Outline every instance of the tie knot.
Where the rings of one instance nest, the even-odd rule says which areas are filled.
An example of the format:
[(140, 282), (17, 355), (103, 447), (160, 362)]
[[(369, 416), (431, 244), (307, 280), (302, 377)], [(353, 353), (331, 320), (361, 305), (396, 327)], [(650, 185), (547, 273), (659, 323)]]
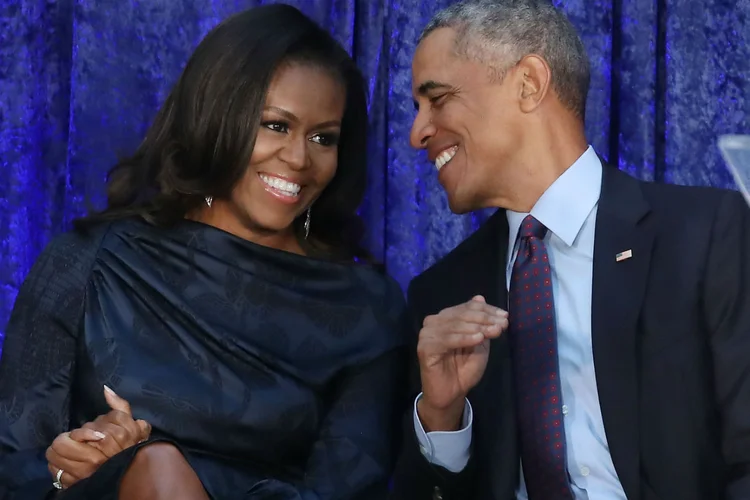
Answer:
[(523, 221), (519, 233), (519, 238), (527, 238), (534, 237), (539, 239), (543, 239), (548, 229), (544, 225), (531, 215), (527, 215)]

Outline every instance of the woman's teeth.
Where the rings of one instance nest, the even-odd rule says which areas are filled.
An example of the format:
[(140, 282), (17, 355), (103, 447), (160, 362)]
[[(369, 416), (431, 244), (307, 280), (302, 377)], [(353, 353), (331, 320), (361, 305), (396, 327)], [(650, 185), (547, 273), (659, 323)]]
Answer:
[(446, 164), (451, 161), (456, 154), (458, 150), (458, 146), (454, 146), (447, 149), (440, 153), (437, 157), (434, 163), (438, 171)]
[(277, 177), (270, 176), (263, 174), (258, 175), (264, 183), (275, 190), (289, 196), (297, 196), (301, 189), (301, 185), (281, 179)]

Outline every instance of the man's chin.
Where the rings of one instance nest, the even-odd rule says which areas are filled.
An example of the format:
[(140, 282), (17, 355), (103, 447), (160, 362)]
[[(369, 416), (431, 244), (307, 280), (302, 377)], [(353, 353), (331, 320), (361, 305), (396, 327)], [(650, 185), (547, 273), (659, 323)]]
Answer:
[(465, 214), (473, 211), (477, 209), (468, 201), (457, 196), (452, 195), (448, 193), (447, 195), (448, 201), (448, 205), (452, 213), (459, 215)]

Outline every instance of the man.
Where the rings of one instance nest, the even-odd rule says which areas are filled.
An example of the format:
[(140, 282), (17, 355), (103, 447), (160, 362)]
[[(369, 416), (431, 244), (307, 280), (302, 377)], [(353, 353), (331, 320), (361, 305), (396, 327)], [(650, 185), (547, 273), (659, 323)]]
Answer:
[(724, 190), (643, 183), (602, 162), (584, 138), (584, 110), (589, 83), (589, 63), (583, 46), (570, 22), (547, 2), (536, 0), (498, 0), (457, 4), (438, 14), (424, 31), (413, 60), (413, 89), (418, 111), (410, 137), (414, 147), (426, 149), (454, 212), (463, 213), (488, 206), (501, 208), (485, 225), (439, 262), (413, 280), (407, 293), (414, 324), (421, 383), (394, 480), (394, 497), (406, 499), (665, 500), (750, 499), (750, 264), (750, 214), (739, 194)]

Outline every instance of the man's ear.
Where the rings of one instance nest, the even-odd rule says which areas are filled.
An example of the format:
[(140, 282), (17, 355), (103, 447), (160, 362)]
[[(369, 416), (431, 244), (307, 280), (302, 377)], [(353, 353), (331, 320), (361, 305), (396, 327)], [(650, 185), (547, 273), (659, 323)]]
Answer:
[(516, 67), (515, 71), (519, 78), (519, 95), (521, 110), (526, 113), (533, 112), (542, 102), (546, 96), (549, 90), (551, 81), (551, 71), (547, 63), (542, 57), (533, 54), (523, 57)]

